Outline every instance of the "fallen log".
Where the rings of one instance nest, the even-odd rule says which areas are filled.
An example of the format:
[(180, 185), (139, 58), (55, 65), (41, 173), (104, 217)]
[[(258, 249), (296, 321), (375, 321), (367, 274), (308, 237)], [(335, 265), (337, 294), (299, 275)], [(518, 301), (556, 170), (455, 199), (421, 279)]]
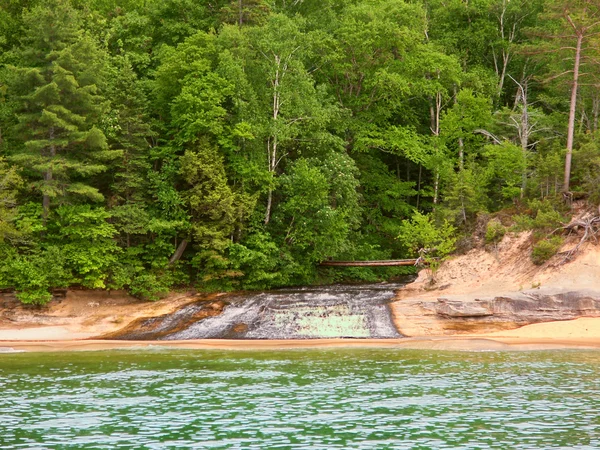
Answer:
[(424, 262), (419, 259), (403, 259), (401, 260), (386, 260), (364, 261), (324, 261), (320, 263), (321, 266), (334, 267), (374, 267), (397, 266), (413, 266)]

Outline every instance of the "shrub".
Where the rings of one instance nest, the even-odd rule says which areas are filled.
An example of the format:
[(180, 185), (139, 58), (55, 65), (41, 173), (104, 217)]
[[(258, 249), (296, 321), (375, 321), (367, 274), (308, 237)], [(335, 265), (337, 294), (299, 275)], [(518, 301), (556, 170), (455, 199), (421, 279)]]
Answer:
[(533, 263), (537, 265), (541, 265), (547, 261), (558, 252), (563, 243), (563, 239), (558, 236), (554, 236), (547, 239), (541, 240), (534, 245), (531, 256)]
[(441, 261), (455, 250), (457, 238), (456, 233), (456, 229), (446, 221), (439, 225), (435, 224), (431, 216), (416, 212), (411, 220), (404, 220), (400, 228), (400, 232), (398, 239), (415, 255), (419, 255), (423, 256), (425, 261), (429, 263), (433, 274), (437, 269)]
[(488, 222), (486, 230), (485, 239), (486, 243), (490, 244), (499, 242), (502, 239), (506, 232), (506, 228), (497, 220), (492, 220)]
[(518, 232), (526, 231), (534, 229), (534, 219), (528, 215), (524, 214), (519, 214), (514, 216), (513, 217), (514, 224), (511, 228), (511, 231)]
[(0, 255), (4, 257), (0, 267), (0, 288), (14, 288), (16, 297), (21, 303), (41, 306), (52, 300), (51, 289), (56, 288), (66, 287), (74, 281), (69, 270), (65, 268), (65, 256), (61, 249), (55, 246), (49, 246), (45, 249), (40, 249), (34, 254), (17, 254), (16, 251), (5, 248), (0, 251)]
[(143, 300), (155, 301), (161, 298), (169, 292), (170, 284), (164, 280), (164, 278), (152, 273), (143, 273), (134, 278), (129, 285), (129, 290), (130, 294)]
[(529, 202), (530, 214), (521, 214), (513, 216), (514, 224), (512, 230), (516, 232), (530, 230), (542, 230), (547, 232), (559, 227), (564, 223), (568, 221), (561, 213), (558, 207), (547, 200), (542, 201), (535, 199)]
[(553, 209), (547, 210), (539, 210), (534, 220), (534, 227), (540, 229), (553, 229), (562, 226), (564, 219), (561, 214), (557, 211)]
[(15, 291), (15, 296), (21, 303), (26, 304), (40, 306), (44, 305), (48, 303), (52, 300), (52, 294), (46, 289), (36, 289), (38, 290), (20, 291)]

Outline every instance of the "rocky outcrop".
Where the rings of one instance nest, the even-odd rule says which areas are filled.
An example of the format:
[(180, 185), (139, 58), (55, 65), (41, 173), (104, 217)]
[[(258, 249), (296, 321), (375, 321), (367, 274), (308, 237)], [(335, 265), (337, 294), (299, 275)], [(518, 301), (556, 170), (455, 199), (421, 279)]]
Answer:
[(544, 322), (570, 320), (582, 317), (600, 317), (600, 291), (584, 290), (563, 290), (555, 288), (546, 288), (503, 294), (491, 297), (459, 296), (443, 296), (433, 299), (413, 299), (409, 297), (393, 302), (392, 307), (395, 323), (401, 333), (408, 336), (486, 333), (502, 330), (513, 329), (525, 325)]
[(373, 338), (397, 338), (401, 336), (395, 328), (390, 316), (389, 304), (402, 284), (382, 283), (369, 285), (339, 285), (283, 289), (265, 292), (245, 292), (233, 293), (222, 297), (217, 301), (200, 301), (186, 305), (178, 310), (159, 317), (141, 318), (115, 333), (101, 337), (105, 339), (142, 340), (236, 339), (303, 339), (348, 338), (360, 339)]

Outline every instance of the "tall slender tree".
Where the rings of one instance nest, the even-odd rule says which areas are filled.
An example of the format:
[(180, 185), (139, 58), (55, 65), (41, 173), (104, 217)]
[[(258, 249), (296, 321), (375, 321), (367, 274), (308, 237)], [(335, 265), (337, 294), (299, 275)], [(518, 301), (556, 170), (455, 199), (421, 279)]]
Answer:
[(544, 23), (533, 31), (533, 35), (538, 39), (529, 49), (531, 53), (544, 55), (548, 57), (553, 64), (549, 65), (552, 70), (546, 81), (568, 79), (570, 84), (569, 107), (564, 173), (562, 190), (566, 197), (570, 198), (571, 167), (575, 133), (575, 124), (579, 89), (583, 78), (588, 77), (593, 73), (599, 55), (598, 38), (600, 31), (600, 4), (595, 0), (547, 0), (542, 18)]
[(22, 64), (13, 68), (15, 75), (9, 91), (20, 100), (20, 107), (17, 112), (19, 123), (18, 127), (23, 139), (22, 147), (11, 155), (13, 161), (24, 169), (36, 190), (41, 193), (44, 220), (48, 217), (53, 199), (64, 201), (70, 197), (82, 196), (94, 201), (101, 201), (103, 197), (98, 188), (93, 185), (93, 177), (106, 169), (106, 161), (115, 156), (114, 152), (109, 151), (104, 133), (96, 126), (105, 107), (99, 88), (104, 62), (104, 55), (89, 36), (79, 29), (81, 21), (78, 13), (67, 0), (51, 0), (24, 13), (25, 34), (21, 44)]

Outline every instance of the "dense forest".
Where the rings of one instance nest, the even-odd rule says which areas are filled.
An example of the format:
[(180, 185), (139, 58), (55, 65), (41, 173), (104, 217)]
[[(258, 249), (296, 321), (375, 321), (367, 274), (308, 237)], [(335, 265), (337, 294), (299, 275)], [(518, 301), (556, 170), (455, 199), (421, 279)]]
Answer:
[[(562, 222), (573, 198), (600, 203), (600, 4), (591, 0), (0, 0), (0, 288), (14, 290), (21, 302), (41, 304), (50, 300), (52, 289), (69, 287), (124, 289), (141, 298), (154, 299), (171, 289), (189, 285), (203, 290), (250, 289), (351, 280), (378, 280), (399, 275), (401, 269), (319, 269), (325, 259), (363, 260), (411, 257), (419, 253), (436, 256), (470, 248), (470, 237), (482, 224), (489, 243), (502, 236), (508, 226), (499, 211), (511, 216), (511, 227), (545, 230)], [(539, 234), (534, 256), (541, 261), (560, 244), (560, 237)]]

